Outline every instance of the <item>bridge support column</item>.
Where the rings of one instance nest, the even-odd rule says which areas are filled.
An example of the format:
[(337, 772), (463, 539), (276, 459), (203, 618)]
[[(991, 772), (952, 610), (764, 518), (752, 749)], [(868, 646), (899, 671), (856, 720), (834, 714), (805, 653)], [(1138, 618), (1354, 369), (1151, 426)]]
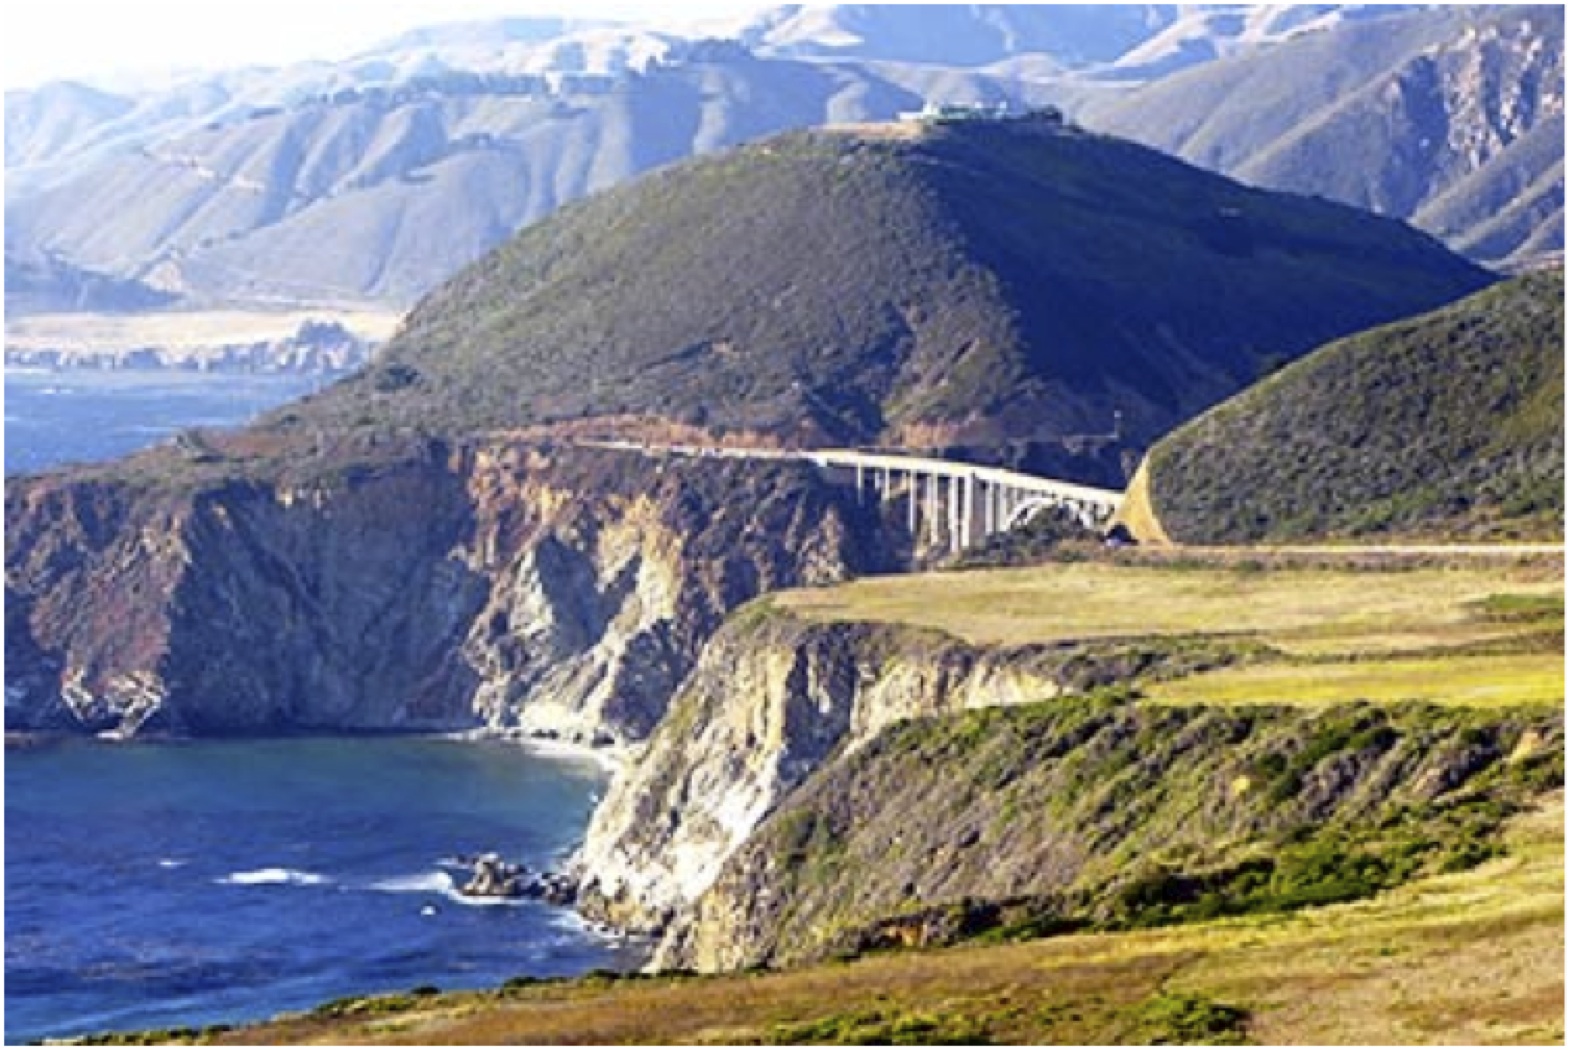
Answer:
[(946, 504), (947, 536), (950, 553), (957, 553), (959, 548), (959, 506), (958, 477), (950, 474), (947, 480), (947, 499)]
[(925, 511), (927, 522), (928, 542), (934, 545), (940, 541), (939, 490), (940, 477), (933, 473), (927, 480)]
[(968, 546), (967, 539), (968, 527), (966, 518), (968, 489), (967, 476), (959, 475), (952, 478), (954, 507), (955, 515), (953, 545), (955, 551), (961, 551)]
[(960, 490), (959, 531), (959, 547), (968, 550), (974, 545), (974, 524), (976, 524), (976, 480), (972, 474), (965, 474)]

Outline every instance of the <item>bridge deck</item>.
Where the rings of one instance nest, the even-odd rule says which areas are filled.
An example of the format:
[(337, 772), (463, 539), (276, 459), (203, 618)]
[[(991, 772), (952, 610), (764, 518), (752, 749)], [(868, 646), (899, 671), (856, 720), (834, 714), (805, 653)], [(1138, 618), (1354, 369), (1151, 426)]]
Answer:
[(967, 477), (980, 482), (1089, 503), (1114, 506), (1119, 505), (1122, 499), (1122, 492), (1081, 485), (1000, 468), (947, 460), (888, 453), (867, 453), (849, 449), (819, 449), (801, 452), (798, 457), (826, 466), (842, 466), (924, 473), (947, 477)]

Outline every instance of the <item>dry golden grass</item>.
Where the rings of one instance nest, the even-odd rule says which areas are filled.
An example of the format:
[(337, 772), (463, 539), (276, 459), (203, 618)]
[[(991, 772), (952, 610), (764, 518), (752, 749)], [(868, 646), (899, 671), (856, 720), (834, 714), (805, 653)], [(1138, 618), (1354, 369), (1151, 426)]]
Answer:
[(1437, 1044), (1562, 1042), (1564, 1030), (1564, 910), (1563, 801), (1561, 792), (1509, 827), (1510, 855), (1469, 872), (1423, 880), (1367, 901), (1278, 916), (1240, 919), (1159, 930), (1064, 937), (1022, 944), (888, 955), (779, 973), (607, 982), (590, 980), (534, 986), (505, 998), (476, 992), (444, 996), (426, 1007), (373, 1022), (297, 1019), (233, 1032), (225, 1040), (244, 1043), (516, 1043), (745, 1043), (766, 1041), (786, 1026), (857, 1013), (936, 1017), (997, 1042), (1046, 1044), (1119, 1042), (1137, 1037), (1136, 1008), (1161, 991), (1193, 994), (1249, 1010), (1248, 1034), (1254, 1041), (1278, 1044)]
[(1022, 644), (1113, 637), (1208, 634), (1245, 635), (1287, 648), (1322, 653), (1408, 650), (1418, 643), (1463, 644), (1497, 637), (1509, 630), (1477, 618), (1470, 604), (1497, 593), (1561, 594), (1563, 579), (1534, 568), (1506, 565), (1385, 571), (1316, 568), (1182, 567), (1085, 562), (1016, 569), (981, 570), (865, 579), (837, 587), (781, 593), (776, 605), (808, 619), (827, 621), (858, 620), (907, 624), (938, 629), (977, 644)]
[(1182, 984), (1202, 987), (1217, 997), (1248, 1003), (1255, 1014), (1251, 1035), (1260, 1042), (1448, 1044), (1562, 1043), (1564, 1036), (1564, 935), (1563, 796), (1559, 792), (1541, 809), (1515, 821), (1508, 836), (1512, 855), (1467, 873), (1427, 879), (1370, 901), (1298, 914), (1278, 936), (1264, 936), (1231, 952), (1213, 952), (1182, 975)]
[(1151, 683), (1145, 690), (1150, 702), (1178, 704), (1247, 704), (1280, 703), (1317, 706), (1361, 700), (1383, 702), (1411, 700), (1470, 707), (1503, 707), (1524, 704), (1562, 704), (1564, 700), (1564, 659), (1561, 653), (1523, 653), (1502, 655), (1448, 655), (1424, 658), (1371, 660), (1308, 666), (1287, 663), (1233, 667), (1172, 681)]
[(1139, 465), (1125, 492), (1123, 501), (1113, 521), (1125, 526), (1141, 544), (1171, 545), (1171, 541), (1155, 511), (1150, 493), (1149, 463), (1146, 458)]

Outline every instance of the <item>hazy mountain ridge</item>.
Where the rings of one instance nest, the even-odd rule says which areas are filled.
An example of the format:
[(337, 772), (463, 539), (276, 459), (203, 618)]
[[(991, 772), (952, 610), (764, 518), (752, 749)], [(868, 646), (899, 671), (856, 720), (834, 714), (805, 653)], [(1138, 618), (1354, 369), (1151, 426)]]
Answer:
[(1095, 79), (1143, 81), (1192, 65), (1356, 21), (1383, 17), (1421, 5), (1316, 4), (1064, 5), (947, 5), (922, 10), (919, 28), (911, 24), (908, 5), (785, 6), (769, 10), (729, 32), (761, 53), (779, 56), (871, 60), (981, 68), (1025, 55), (1051, 56), (1059, 69)]
[(169, 304), (173, 298), (140, 282), (116, 278), (77, 267), (53, 257), (23, 257), (9, 252), (5, 254), (4, 282), (7, 312), (12, 314), (74, 311), (123, 312), (152, 309)]
[(1562, 7), (1450, 8), (1353, 25), (1287, 43), (1264, 54), (1245, 55), (1174, 75), (1095, 109), (1088, 119), (1097, 125), (1257, 185), (1317, 194), (1413, 222), (1482, 261), (1502, 262), (1562, 249), (1564, 65)]
[(369, 93), (272, 112), (123, 155), (75, 181), (39, 194), (9, 216), (15, 239), (70, 245), (68, 254), (111, 272), (129, 272), (151, 284), (195, 297), (327, 300), (367, 298), (407, 302), (525, 224), (543, 217), (567, 201), (694, 153), (708, 152), (785, 127), (883, 115), (918, 103), (918, 97), (853, 68), (787, 63), (696, 62), (613, 80), (587, 80), (564, 92), (519, 87), (514, 93), (412, 90), (404, 96)]
[[(1366, 13), (1359, 7), (1141, 6), (911, 8), (846, 5), (822, 9), (778, 8), (738, 22), (693, 27), (587, 26), (567, 20), (498, 20), (411, 32), (345, 61), (226, 72), (133, 97), (64, 85), (7, 94), (8, 236), (17, 247), (46, 248), (80, 266), (142, 281), (196, 300), (375, 300), (405, 304), (520, 226), (575, 198), (661, 164), (793, 127), (888, 118), (930, 96), (962, 101), (1077, 104), (1087, 93), (1120, 92), (1149, 70), (1253, 48)], [(948, 62), (933, 65), (930, 41), (939, 41)]]

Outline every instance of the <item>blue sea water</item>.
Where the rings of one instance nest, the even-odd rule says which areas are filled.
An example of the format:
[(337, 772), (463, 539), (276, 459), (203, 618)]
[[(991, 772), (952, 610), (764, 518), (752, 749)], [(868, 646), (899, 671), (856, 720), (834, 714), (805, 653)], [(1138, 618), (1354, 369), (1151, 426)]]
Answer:
[[(595, 764), (504, 743), (401, 738), (119, 744), (74, 740), (5, 754), (5, 1034), (7, 1044), (109, 1029), (195, 1025), (262, 1017), (343, 996), (432, 985), (449, 989), (492, 985), (514, 975), (552, 976), (635, 962), (633, 949), (586, 930), (571, 912), (534, 902), (475, 905), (456, 896), (444, 856), (494, 850), (539, 870), (579, 841), (604, 775)], [(292, 377), (143, 373), (8, 373), (5, 378), (5, 463), (7, 475), (71, 461), (107, 459), (157, 441), (181, 427), (235, 424), (311, 389), (317, 381)]]
[(348, 995), (432, 985), (446, 989), (491, 986), (517, 974), (562, 975), (633, 962), (631, 949), (587, 930), (572, 912), (531, 901), (472, 903), (456, 895), (444, 855), (496, 850), (537, 870), (558, 861), (580, 836), (604, 774), (585, 759), (541, 754), (512, 743), (401, 738), (117, 744), (84, 740), (8, 751), (5, 763), (5, 1032), (7, 1044), (99, 1030), (201, 1024), (262, 1017)]
[(173, 371), (54, 371), (6, 369), (5, 376), (5, 473), (9, 476), (65, 463), (106, 460), (160, 442), (184, 427), (234, 426), (323, 385), (324, 379), (314, 376), (225, 374)]

